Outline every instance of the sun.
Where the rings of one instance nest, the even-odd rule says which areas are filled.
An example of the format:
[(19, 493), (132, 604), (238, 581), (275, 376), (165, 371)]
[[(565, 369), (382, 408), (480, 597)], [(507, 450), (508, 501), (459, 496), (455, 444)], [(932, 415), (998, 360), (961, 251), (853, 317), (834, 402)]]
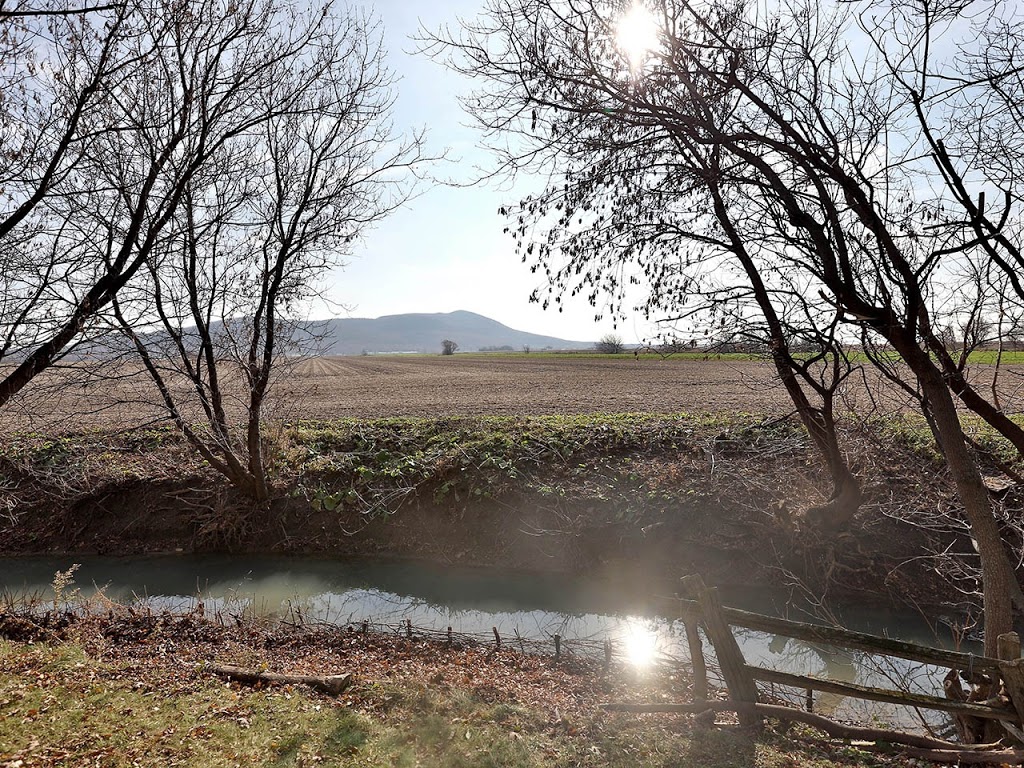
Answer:
[(658, 46), (658, 31), (656, 21), (652, 13), (645, 6), (635, 2), (630, 9), (621, 17), (616, 27), (616, 43), (626, 56), (629, 61), (631, 69), (636, 70), (642, 66), (650, 54)]

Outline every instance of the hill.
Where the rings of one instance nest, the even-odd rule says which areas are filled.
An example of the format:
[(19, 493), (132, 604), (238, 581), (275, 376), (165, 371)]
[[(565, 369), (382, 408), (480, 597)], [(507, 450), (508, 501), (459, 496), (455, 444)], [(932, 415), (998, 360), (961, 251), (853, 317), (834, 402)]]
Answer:
[(440, 353), (442, 340), (449, 339), (456, 342), (460, 351), (477, 351), (487, 348), (509, 347), (517, 352), (526, 345), (535, 350), (546, 349), (585, 349), (593, 347), (593, 342), (573, 341), (516, 330), (484, 316), (466, 311), (457, 311), (449, 313), (412, 313), (382, 316), (378, 318), (337, 318), (316, 323), (317, 333), (323, 335), (323, 353), (333, 355), (357, 355), (363, 353), (413, 352)]

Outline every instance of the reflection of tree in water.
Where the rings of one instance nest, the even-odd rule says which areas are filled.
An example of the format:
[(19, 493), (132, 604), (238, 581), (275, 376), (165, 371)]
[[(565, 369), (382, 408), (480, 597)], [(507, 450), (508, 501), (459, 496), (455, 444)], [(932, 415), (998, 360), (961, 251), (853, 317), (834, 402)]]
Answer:
[[(798, 673), (840, 682), (857, 682), (859, 670), (852, 657), (853, 653), (839, 649), (833, 646), (802, 641), (780, 635), (774, 635), (768, 645), (768, 652), (777, 657), (785, 669), (798, 670)], [(823, 692), (814, 692), (814, 710), (821, 714), (833, 717), (846, 698), (838, 694)]]
[[(771, 638), (766, 647), (770, 658), (748, 661), (784, 671), (837, 681), (893, 690), (942, 696), (942, 678), (946, 670), (923, 663), (797, 640), (780, 635), (762, 636)], [(947, 719), (942, 713), (920, 710), (906, 706), (849, 698), (836, 694), (816, 691), (814, 695), (815, 712), (829, 716), (851, 718), (860, 720), (883, 719), (901, 727), (923, 726), (932, 728), (944, 725)], [(779, 686), (774, 693), (799, 705), (805, 704), (805, 692)]]

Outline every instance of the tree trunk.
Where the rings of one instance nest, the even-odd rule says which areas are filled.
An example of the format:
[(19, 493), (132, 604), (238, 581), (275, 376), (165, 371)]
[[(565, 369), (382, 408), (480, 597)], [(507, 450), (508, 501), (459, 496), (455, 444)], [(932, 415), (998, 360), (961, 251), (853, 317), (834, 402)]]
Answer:
[[(833, 485), (832, 494), (825, 505), (808, 509), (805, 515), (808, 520), (832, 532), (840, 531), (848, 524), (859, 509), (862, 498), (859, 481), (849, 469), (839, 445), (832, 408), (835, 381), (832, 388), (813, 387), (822, 398), (822, 406), (818, 408), (812, 405), (800, 381), (801, 375), (791, 353), (784, 326), (772, 301), (772, 297), (756, 263), (749, 253), (743, 236), (736, 230), (718, 184), (710, 184), (716, 215), (731, 242), (734, 255), (738, 258), (750, 282), (751, 289), (769, 329), (771, 357), (777, 373), (793, 404), (801, 421), (828, 467)], [(804, 371), (804, 382), (810, 383)]]
[(792, 361), (784, 339), (780, 335), (772, 340), (772, 358), (777, 372), (796, 409), (801, 421), (829, 469), (833, 487), (829, 500), (824, 504), (807, 509), (804, 516), (808, 521), (825, 530), (835, 532), (843, 530), (849, 523), (860, 507), (862, 496), (860, 482), (850, 470), (841, 449), (832, 412), (831, 398), (824, 399), (821, 408), (813, 407), (803, 390), (792, 366)]
[(848, 526), (859, 509), (863, 498), (859, 481), (849, 470), (844, 463), (835, 464), (829, 463), (833, 481), (833, 491), (828, 501), (824, 504), (811, 507), (806, 510), (805, 516), (808, 521), (814, 523), (824, 530), (832, 532), (842, 531)]
[(1013, 629), (1012, 601), (1020, 594), (1020, 587), (1006, 551), (991, 504), (991, 500), (961, 426), (952, 396), (940, 371), (916, 344), (911, 349), (899, 350), (917, 377), (933, 419), (934, 436), (942, 448), (973, 536), (981, 560), (984, 612), (985, 656), (996, 657), (998, 636)]
[[(999, 407), (980, 395), (970, 384), (946, 349), (938, 339), (926, 339), (927, 346), (938, 360), (949, 388), (969, 409), (982, 418), (991, 426), (998, 431), (1000, 435), (1013, 444), (1019, 455), (1024, 456), (1024, 429), (1009, 418)], [(998, 395), (993, 381), (993, 396)]]
[(225, 473), (233, 486), (243, 494), (259, 504), (264, 504), (268, 502), (270, 497), (269, 490), (265, 482), (260, 482), (260, 479), (239, 465), (239, 468), (232, 467)]

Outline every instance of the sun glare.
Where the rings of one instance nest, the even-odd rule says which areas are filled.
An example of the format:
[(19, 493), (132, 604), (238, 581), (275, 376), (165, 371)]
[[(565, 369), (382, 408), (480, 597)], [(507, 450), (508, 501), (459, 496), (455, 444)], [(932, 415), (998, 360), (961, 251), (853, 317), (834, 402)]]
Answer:
[(616, 30), (616, 42), (629, 60), (631, 69), (635, 70), (642, 66), (650, 54), (658, 44), (657, 24), (653, 15), (649, 10), (639, 3), (634, 3), (632, 7), (620, 18)]
[(654, 662), (657, 652), (657, 634), (651, 630), (640, 620), (631, 619), (623, 631), (620, 639), (624, 646), (625, 655), (630, 664), (638, 668), (647, 668)]

